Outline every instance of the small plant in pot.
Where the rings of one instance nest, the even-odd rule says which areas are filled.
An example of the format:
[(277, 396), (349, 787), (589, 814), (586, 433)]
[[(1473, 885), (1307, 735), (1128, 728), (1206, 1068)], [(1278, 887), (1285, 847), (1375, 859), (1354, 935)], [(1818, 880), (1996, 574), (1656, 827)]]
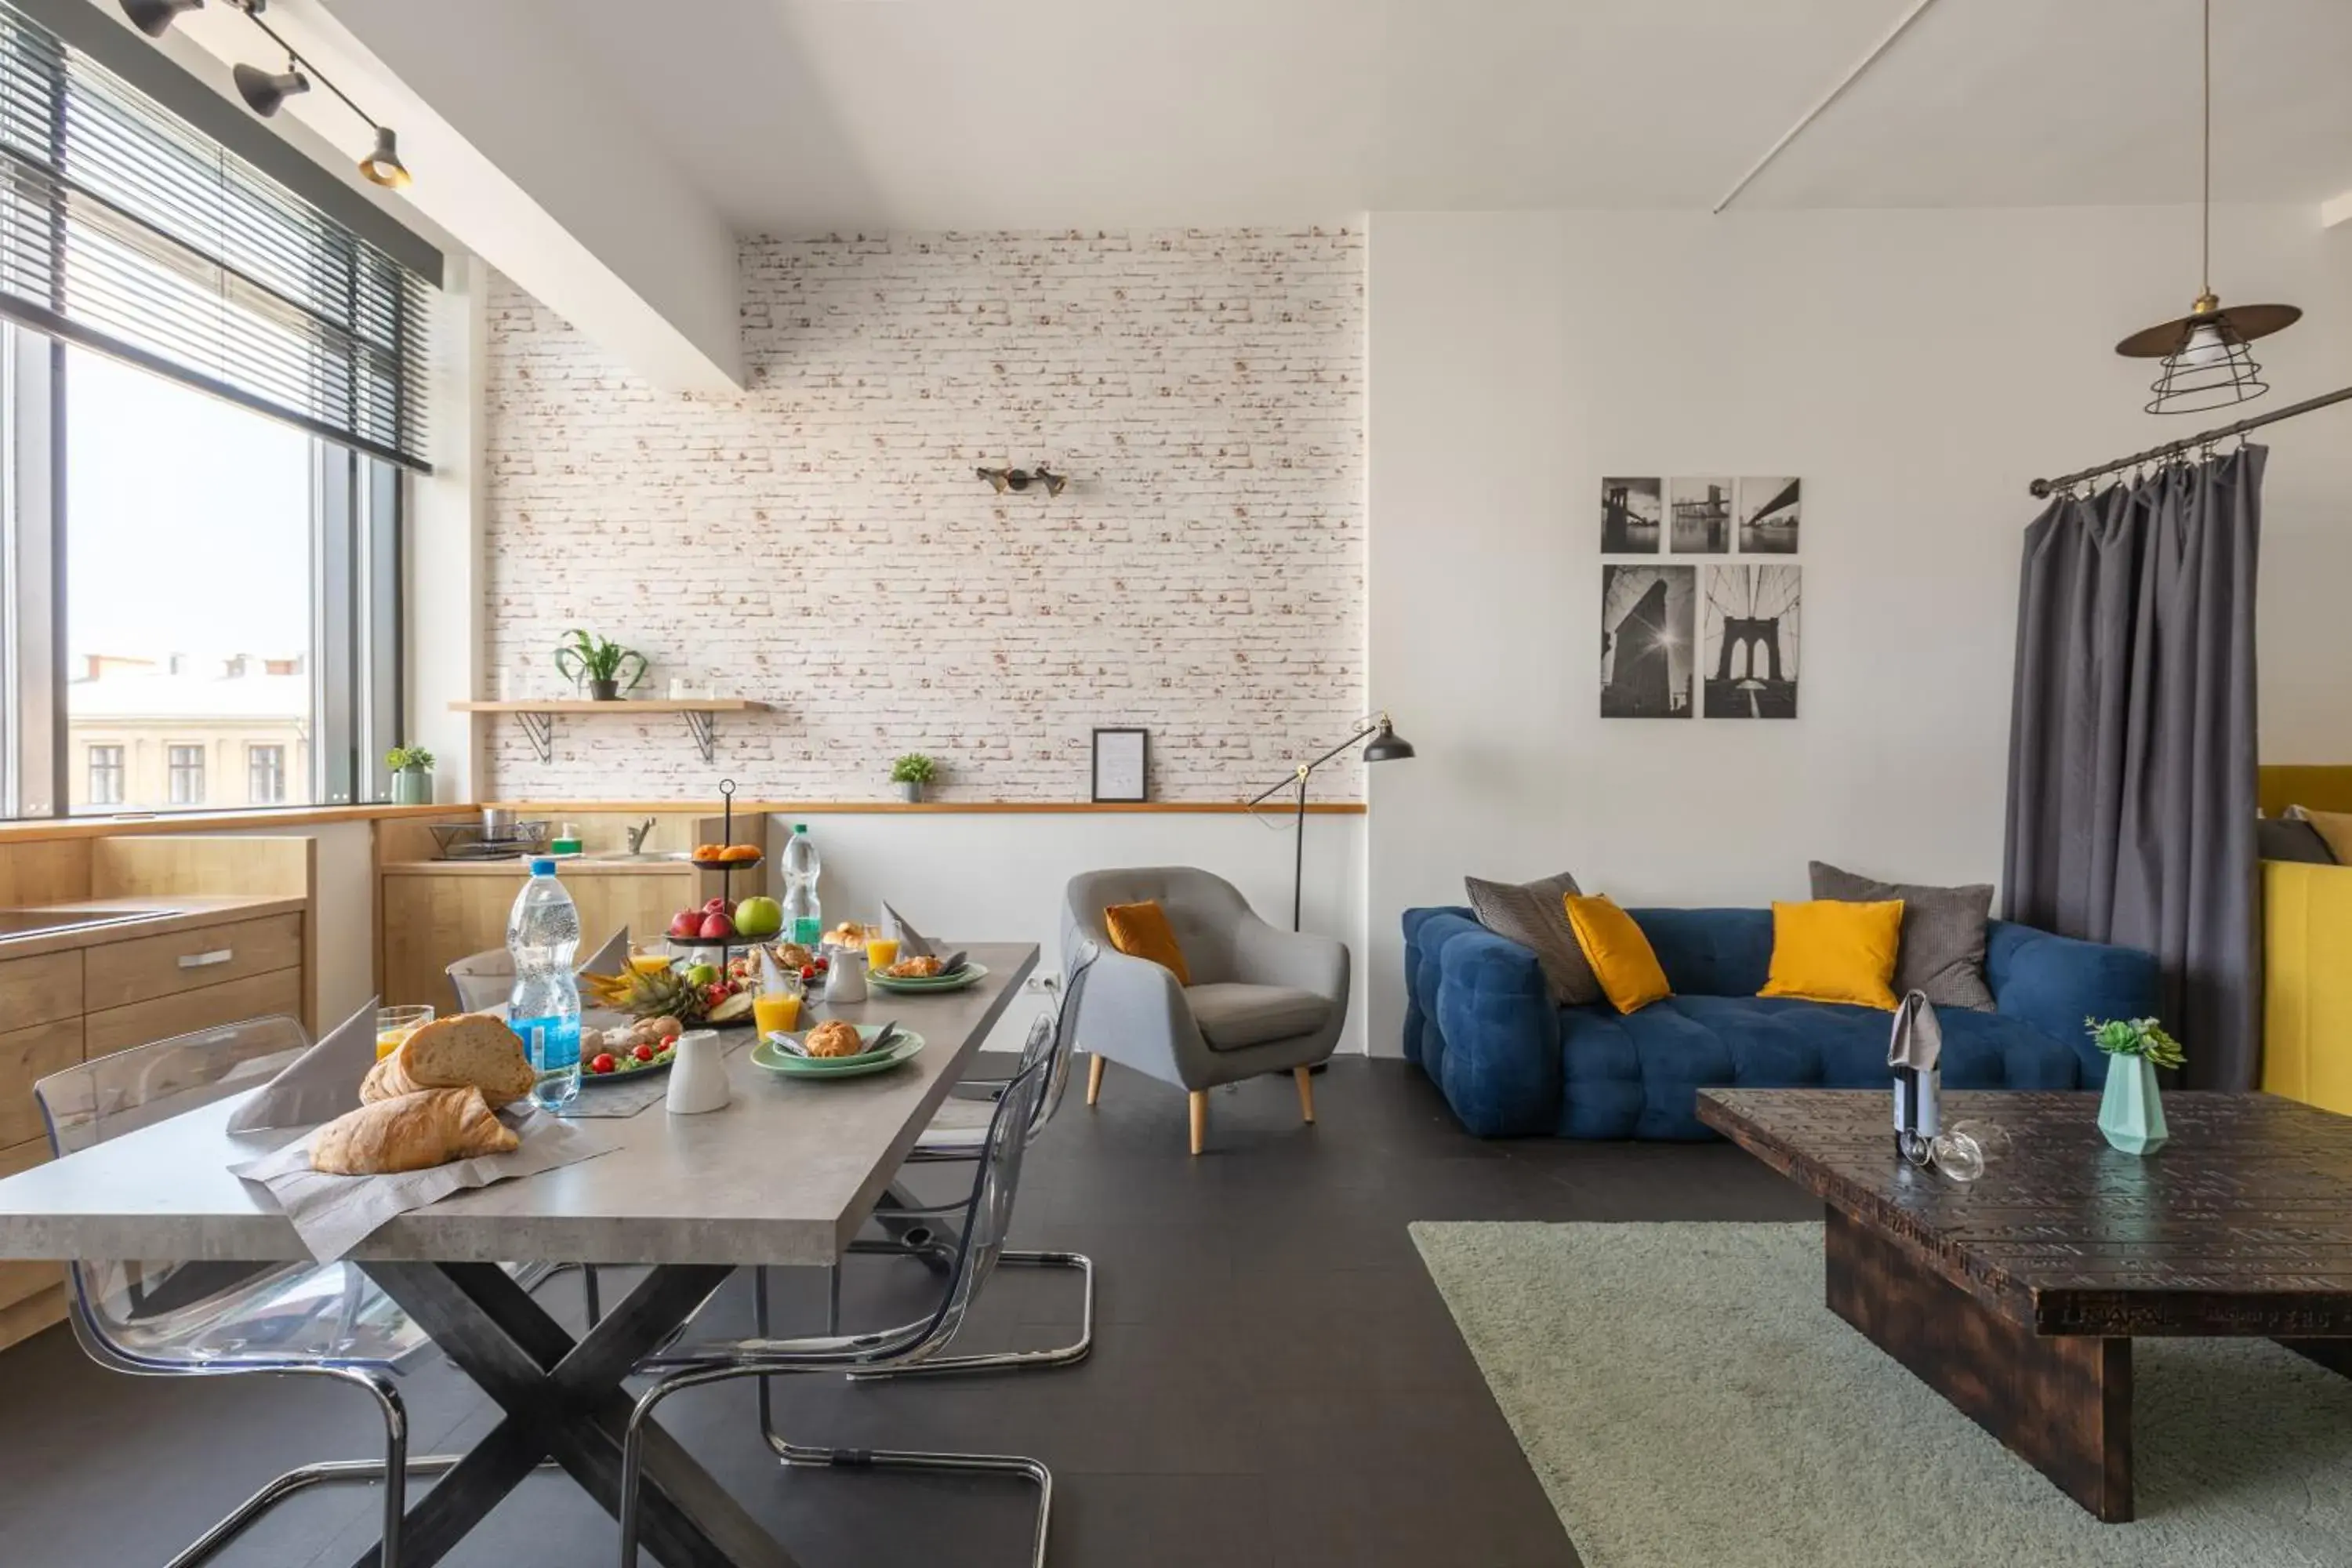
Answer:
[(435, 795), (432, 771), (436, 760), (432, 752), (420, 746), (394, 746), (386, 752), (384, 763), (393, 775), (393, 803), (396, 805), (430, 805)]
[(2135, 1019), (2084, 1020), (2095, 1044), (2108, 1056), (2108, 1070), (2098, 1121), (2102, 1133), (2114, 1148), (2135, 1156), (2154, 1153), (2168, 1138), (2155, 1069), (2181, 1068), (2185, 1061), (2184, 1048), (2153, 1017)]
[(893, 763), (890, 780), (898, 786), (902, 799), (910, 803), (922, 801), (925, 788), (936, 779), (939, 770), (935, 760), (928, 755), (917, 752), (902, 755)]
[(648, 670), (648, 660), (636, 651), (576, 628), (567, 631), (553, 658), (560, 672), (586, 689), (592, 700), (614, 700), (641, 684)]

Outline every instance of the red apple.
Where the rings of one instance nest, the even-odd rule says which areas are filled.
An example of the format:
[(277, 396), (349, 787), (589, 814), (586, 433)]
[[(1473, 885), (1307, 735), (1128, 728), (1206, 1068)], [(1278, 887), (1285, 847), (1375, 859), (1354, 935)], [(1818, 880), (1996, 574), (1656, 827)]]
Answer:
[(707, 914), (726, 912), (729, 908), (728, 900), (722, 897), (713, 897), (705, 903), (702, 910)]
[(704, 940), (724, 939), (734, 935), (733, 922), (724, 911), (713, 911), (704, 916), (701, 921), (698, 934)]
[(667, 934), (674, 938), (689, 939), (699, 935), (704, 916), (700, 910), (686, 910), (676, 914), (669, 924)]

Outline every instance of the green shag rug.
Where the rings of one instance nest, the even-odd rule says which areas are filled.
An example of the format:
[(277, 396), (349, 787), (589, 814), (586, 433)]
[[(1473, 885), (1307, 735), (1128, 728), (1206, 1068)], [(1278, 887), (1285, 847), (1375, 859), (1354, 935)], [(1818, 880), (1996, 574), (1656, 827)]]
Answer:
[(1423, 1223), (1412, 1226), (1413, 1239), (1586, 1568), (1972, 1568), (1987, 1564), (2112, 1568), (2345, 1568), (2352, 1563), (2352, 1383), (2264, 1341), (2139, 1341), (2135, 1346), (2136, 1523), (2104, 1526), (1824, 1307), (1819, 1225)]

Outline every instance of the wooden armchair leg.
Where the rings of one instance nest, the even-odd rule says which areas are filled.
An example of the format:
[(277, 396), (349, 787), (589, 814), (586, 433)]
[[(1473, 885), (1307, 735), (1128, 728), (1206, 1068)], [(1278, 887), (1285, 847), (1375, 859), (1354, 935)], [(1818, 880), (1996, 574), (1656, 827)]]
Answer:
[(1090, 1058), (1087, 1094), (1087, 1103), (1090, 1108), (1097, 1103), (1105, 1069), (1105, 1058), (1097, 1053)]
[(1202, 1152), (1204, 1145), (1208, 1102), (1206, 1091), (1191, 1091), (1189, 1095), (1190, 1111), (1191, 1153), (1196, 1156)]
[(1310, 1068), (1301, 1067), (1293, 1069), (1303, 1121), (1312, 1125), (1316, 1120)]

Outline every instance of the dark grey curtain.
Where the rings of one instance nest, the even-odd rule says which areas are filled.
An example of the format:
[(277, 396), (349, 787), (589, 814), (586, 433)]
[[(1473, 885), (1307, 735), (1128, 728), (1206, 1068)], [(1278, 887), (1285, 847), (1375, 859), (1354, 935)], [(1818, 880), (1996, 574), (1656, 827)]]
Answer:
[(2165, 976), (2164, 1020), (2187, 1047), (2189, 1087), (2251, 1089), (2260, 1072), (2260, 928), (2255, 846), (2257, 739), (2254, 624), (2261, 484), (2267, 449), (2250, 447), (2081, 499), (2060, 497), (2026, 531), (2019, 614), (2003, 883), (2009, 917), (2045, 930), (2154, 952)]

